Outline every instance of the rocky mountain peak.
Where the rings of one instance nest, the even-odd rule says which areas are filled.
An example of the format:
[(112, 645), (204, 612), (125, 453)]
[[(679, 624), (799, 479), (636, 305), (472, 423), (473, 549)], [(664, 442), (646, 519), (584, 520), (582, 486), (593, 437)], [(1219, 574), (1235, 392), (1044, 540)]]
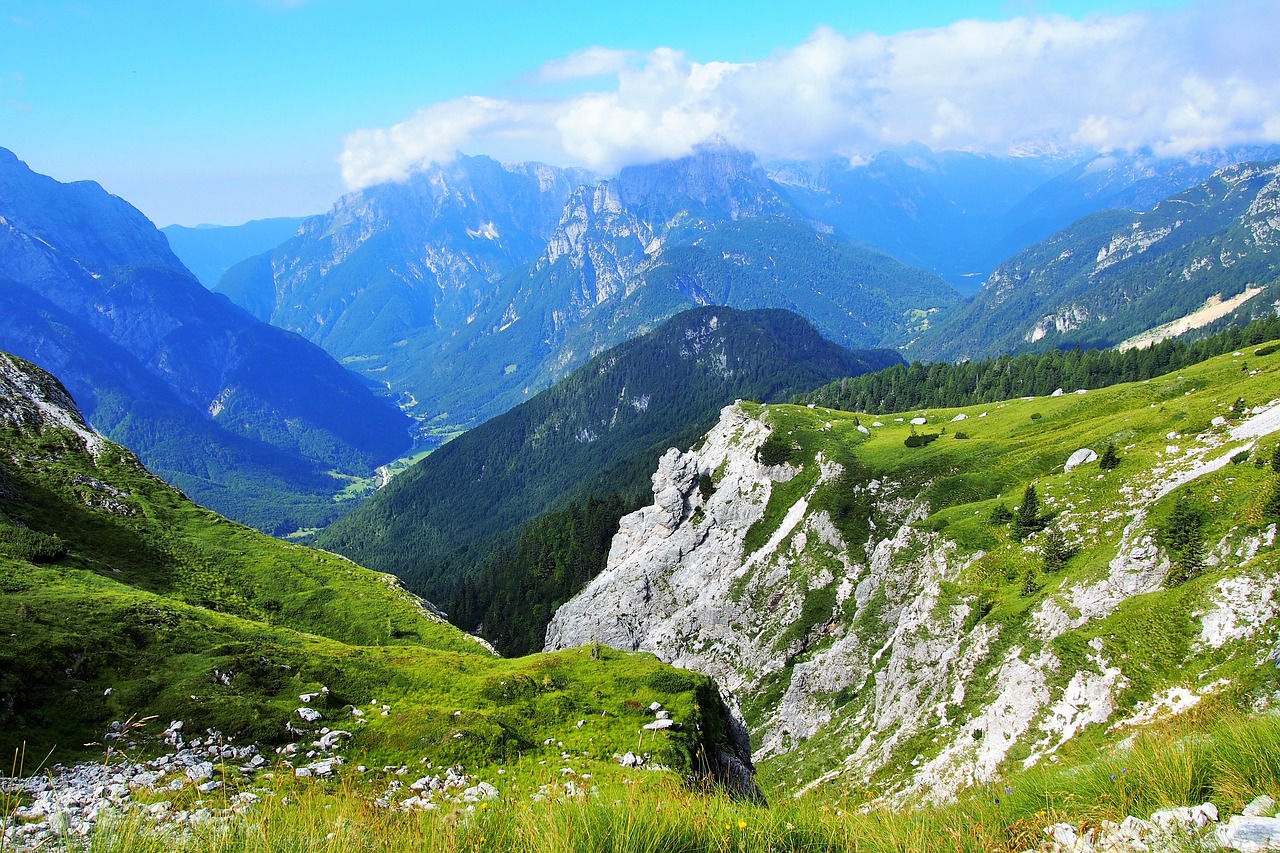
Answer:
[(172, 252), (164, 235), (138, 210), (92, 181), (64, 183), (34, 172), (11, 151), (0, 148), (0, 217), (19, 230), (61, 248), (88, 272), (97, 274), (121, 265), (154, 264), (182, 269), (182, 264)]
[(771, 214), (791, 213), (790, 205), (782, 198), (754, 154), (737, 149), (722, 141), (699, 146), (691, 155), (657, 163), (624, 168), (615, 180), (620, 198), (645, 219), (670, 222), (680, 212), (734, 219)]
[(102, 438), (89, 427), (70, 394), (56, 378), (32, 364), (7, 353), (0, 353), (0, 422), (22, 431), (53, 427), (74, 432), (84, 443), (85, 448), (95, 455), (104, 445)]

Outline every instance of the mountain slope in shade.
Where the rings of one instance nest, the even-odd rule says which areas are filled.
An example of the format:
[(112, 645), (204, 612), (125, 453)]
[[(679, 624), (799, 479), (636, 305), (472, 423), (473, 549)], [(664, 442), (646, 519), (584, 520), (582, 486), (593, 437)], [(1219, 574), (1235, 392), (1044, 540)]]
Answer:
[(1241, 164), (1223, 169), (1201, 185), (1166, 199), (1147, 212), (1110, 211), (1091, 215), (1001, 264), (972, 303), (949, 321), (926, 334), (909, 353), (923, 359), (985, 358), (1006, 352), (1076, 346), (1108, 347), (1200, 311), (1216, 302), (1238, 298), (1237, 320), (1272, 311), (1280, 292), (1280, 162)]
[(296, 234), (306, 217), (279, 217), (252, 221), (235, 226), (202, 225), (194, 227), (172, 225), (162, 228), (172, 250), (187, 268), (208, 288), (213, 288), (224, 273), (239, 262), (268, 251)]
[(646, 490), (655, 459), (666, 447), (690, 443), (713, 423), (720, 408), (738, 398), (777, 400), (841, 376), (859, 374), (901, 362), (892, 351), (851, 351), (824, 340), (805, 319), (779, 310), (747, 311), (707, 307), (681, 313), (652, 332), (600, 354), (553, 387), (443, 446), (320, 535), (318, 544), (402, 577), (414, 590), (445, 603), (458, 582), (499, 549), (511, 545), (520, 526), (536, 516), (589, 496), (634, 498)]
[(10, 152), (0, 151), (0, 297), (7, 309), (0, 317), (0, 343), (16, 354), (59, 372), (97, 429), (134, 447), (144, 460), (177, 481), (197, 499), (257, 526), (279, 531), (326, 522), (338, 513), (332, 498), (340, 484), (327, 470), (364, 475), (408, 446), (407, 418), (319, 349), (291, 334), (257, 321), (225, 299), (205, 291), (173, 255), (163, 235), (138, 211), (91, 182), (64, 184), (32, 172)]

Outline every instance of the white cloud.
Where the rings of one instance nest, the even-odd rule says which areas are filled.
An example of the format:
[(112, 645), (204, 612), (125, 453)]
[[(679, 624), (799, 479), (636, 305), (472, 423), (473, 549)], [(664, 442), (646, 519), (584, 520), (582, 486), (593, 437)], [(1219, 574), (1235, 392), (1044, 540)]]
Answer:
[(628, 164), (683, 155), (715, 136), (768, 157), (861, 156), (898, 144), (919, 140), (933, 147), (1005, 151), (1029, 141), (1069, 143), (1110, 151), (1149, 146), (1164, 155), (1255, 141), (1280, 142), (1280, 52), (1273, 49), (1274, 33), (1280, 32), (1280, 5), (1267, 0), (1205, 3), (1169, 13), (1084, 18), (1028, 16), (999, 22), (960, 21), (950, 26), (883, 37), (872, 34), (846, 35), (822, 27), (803, 43), (754, 63), (698, 63), (667, 47), (639, 53), (592, 48), (540, 67), (535, 78), (542, 83), (607, 79), (609, 87), (544, 100), (509, 100), (469, 97), (431, 105), (393, 128), (358, 131), (345, 138), (343, 177), (352, 188), (401, 177), (423, 162), (450, 160), (459, 150), (512, 160), (535, 159), (584, 165), (607, 173)]
[(618, 73), (625, 69), (634, 52), (598, 47), (592, 47), (561, 59), (548, 62), (539, 68), (536, 76), (539, 81), (546, 83), (580, 79)]

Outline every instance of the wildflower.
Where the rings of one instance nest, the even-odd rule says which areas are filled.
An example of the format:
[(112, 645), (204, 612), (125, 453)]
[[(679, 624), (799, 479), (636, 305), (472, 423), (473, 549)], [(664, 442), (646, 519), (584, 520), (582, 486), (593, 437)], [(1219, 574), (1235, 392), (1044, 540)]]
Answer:
[(486, 802), (482, 802), (481, 804), (480, 802), (480, 809), (483, 810), (487, 810), (489, 806), (490, 805)]
[(747, 823), (740, 820), (738, 824), (738, 830), (745, 830), (747, 827)]
[(1110, 780), (1114, 782), (1117, 778), (1117, 775), (1115, 774), (1111, 774), (1110, 776)]
[(1004, 790), (1006, 794), (1012, 794), (1013, 792), (1011, 788), (1005, 785)]

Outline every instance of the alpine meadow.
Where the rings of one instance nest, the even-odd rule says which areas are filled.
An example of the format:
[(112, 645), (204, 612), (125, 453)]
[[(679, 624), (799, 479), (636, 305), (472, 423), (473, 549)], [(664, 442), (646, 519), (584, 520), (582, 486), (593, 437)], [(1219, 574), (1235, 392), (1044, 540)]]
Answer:
[(1280, 51), (1280, 6), (1265, 0), (1086, 0), (767, 4), (491, 4), (485, 8), (334, 0), (192, 4), (7, 1), (0, 10), (0, 753), (0, 852), (169, 853), (411, 851), (543, 853), (1169, 853), (1280, 850)]

